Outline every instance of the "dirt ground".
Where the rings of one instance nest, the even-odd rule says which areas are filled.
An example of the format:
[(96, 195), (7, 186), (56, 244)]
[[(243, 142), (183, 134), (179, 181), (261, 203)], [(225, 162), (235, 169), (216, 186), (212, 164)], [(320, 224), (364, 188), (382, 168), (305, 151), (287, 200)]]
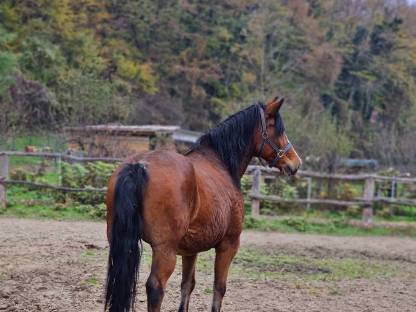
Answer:
[[(416, 240), (396, 237), (342, 237), (311, 235), (268, 233), (245, 231), (242, 237), (242, 248), (233, 266), (222, 311), (402, 311), (416, 311)], [(0, 311), (103, 311), (103, 287), (108, 249), (105, 237), (105, 224), (97, 222), (66, 222), (0, 218)], [(209, 311), (212, 292), (211, 287), (213, 279), (212, 268), (213, 252), (208, 252), (201, 256), (197, 268), (197, 285), (191, 300), (191, 311)], [(162, 311), (176, 311), (179, 303), (180, 273), (180, 260), (170, 280)], [(145, 311), (144, 281), (147, 277), (150, 261), (148, 247), (142, 262), (137, 311)]]

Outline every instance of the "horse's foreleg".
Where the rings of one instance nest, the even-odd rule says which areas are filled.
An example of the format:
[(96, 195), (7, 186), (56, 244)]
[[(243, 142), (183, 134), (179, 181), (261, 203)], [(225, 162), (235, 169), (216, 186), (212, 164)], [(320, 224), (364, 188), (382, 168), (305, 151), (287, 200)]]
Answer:
[(222, 301), (226, 291), (226, 285), (228, 273), (231, 263), (234, 257), (238, 250), (239, 246), (239, 238), (232, 241), (226, 240), (222, 242), (217, 246), (216, 250), (215, 269), (214, 290), (213, 295), (212, 312), (220, 312), (221, 308)]
[(189, 306), (190, 296), (195, 286), (195, 266), (197, 255), (190, 256), (182, 256), (182, 271), (181, 294), (181, 301), (178, 312), (186, 312), (189, 310)]
[(159, 245), (158, 248), (153, 250), (152, 257), (152, 261), (151, 272), (149, 277), (146, 283), (146, 288), (148, 304), (148, 312), (159, 312), (160, 310), (167, 282), (169, 278), (174, 270), (176, 262), (176, 253), (172, 250), (165, 248)]

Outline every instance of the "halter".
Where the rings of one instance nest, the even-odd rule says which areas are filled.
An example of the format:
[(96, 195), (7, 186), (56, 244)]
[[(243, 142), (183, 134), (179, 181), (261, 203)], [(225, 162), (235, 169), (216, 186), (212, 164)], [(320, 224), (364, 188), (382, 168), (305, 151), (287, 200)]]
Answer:
[[(263, 139), (263, 140), (260, 147), (259, 155), (261, 155), (262, 152), (265, 145), (268, 144), (276, 154), (276, 156), (272, 161), (268, 163), (269, 167), (275, 167), (276, 163), (284, 156), (286, 155), (288, 151), (292, 148), (292, 145), (288, 139), (288, 141), (287, 145), (282, 149), (280, 149), (277, 145), (272, 142), (268, 136), (266, 123), (263, 106), (259, 104), (257, 104), (258, 110), (259, 108), (261, 123), (261, 135)], [(264, 165), (261, 159), (261, 157), (262, 156), (258, 156), (260, 162), (264, 167)]]

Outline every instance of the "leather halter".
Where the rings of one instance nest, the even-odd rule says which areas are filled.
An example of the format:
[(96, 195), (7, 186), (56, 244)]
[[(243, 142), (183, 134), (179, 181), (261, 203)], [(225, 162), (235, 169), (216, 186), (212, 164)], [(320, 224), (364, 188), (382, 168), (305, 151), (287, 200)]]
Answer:
[(287, 145), (282, 149), (279, 148), (276, 144), (271, 141), (268, 135), (267, 130), (266, 121), (265, 117), (264, 110), (261, 104), (257, 104), (258, 110), (259, 108), (261, 123), (261, 135), (263, 140), (260, 147), (259, 154), (259, 159), (262, 165), (264, 166), (263, 161), (262, 163), (261, 156), (262, 152), (265, 145), (268, 144), (276, 154), (275, 158), (270, 162), (268, 162), (269, 167), (275, 167), (276, 163), (283, 157), (287, 154), (287, 153), (292, 147), (292, 145), (288, 139), (288, 141)]

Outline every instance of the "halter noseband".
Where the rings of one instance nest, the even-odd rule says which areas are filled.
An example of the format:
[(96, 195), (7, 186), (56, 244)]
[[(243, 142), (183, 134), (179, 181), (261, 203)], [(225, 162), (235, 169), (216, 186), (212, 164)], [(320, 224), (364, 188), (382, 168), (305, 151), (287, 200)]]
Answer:
[(261, 135), (263, 140), (260, 147), (259, 154), (259, 159), (262, 165), (264, 165), (261, 159), (261, 154), (265, 145), (268, 144), (276, 154), (276, 156), (272, 161), (268, 163), (269, 167), (275, 167), (276, 163), (284, 156), (285, 156), (292, 146), (292, 145), (289, 140), (285, 148), (281, 149), (275, 144), (272, 142), (268, 136), (265, 116), (263, 107), (259, 104), (257, 104), (260, 113), (261, 127)]

